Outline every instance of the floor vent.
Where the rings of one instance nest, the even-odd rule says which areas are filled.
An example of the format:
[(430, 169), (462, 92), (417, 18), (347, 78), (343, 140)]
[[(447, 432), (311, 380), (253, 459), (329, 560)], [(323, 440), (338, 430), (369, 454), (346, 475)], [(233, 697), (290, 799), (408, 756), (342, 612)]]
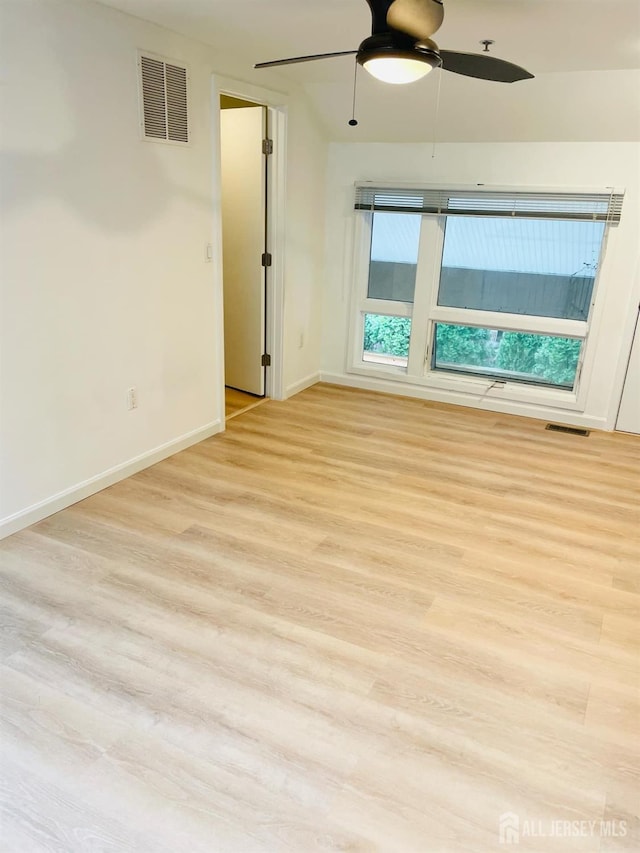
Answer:
[(555, 424), (547, 424), (545, 429), (551, 431), (586, 437), (590, 436), (590, 432), (589, 430), (571, 427)]

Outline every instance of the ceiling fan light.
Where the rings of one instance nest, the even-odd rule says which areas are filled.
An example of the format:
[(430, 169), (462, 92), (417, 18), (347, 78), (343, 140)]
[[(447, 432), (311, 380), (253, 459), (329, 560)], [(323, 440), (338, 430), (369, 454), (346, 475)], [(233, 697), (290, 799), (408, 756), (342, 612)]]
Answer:
[(394, 84), (406, 84), (419, 80), (441, 64), (441, 58), (436, 43), (428, 39), (416, 40), (404, 34), (391, 31), (384, 33), (377, 33), (368, 38), (360, 45), (356, 59), (372, 76), (384, 82)]
[(425, 76), (435, 67), (439, 64), (435, 59), (428, 57), (418, 59), (398, 56), (381, 55), (383, 56), (373, 56), (364, 60), (362, 65), (372, 76), (381, 81), (392, 84), (407, 84), (418, 80)]

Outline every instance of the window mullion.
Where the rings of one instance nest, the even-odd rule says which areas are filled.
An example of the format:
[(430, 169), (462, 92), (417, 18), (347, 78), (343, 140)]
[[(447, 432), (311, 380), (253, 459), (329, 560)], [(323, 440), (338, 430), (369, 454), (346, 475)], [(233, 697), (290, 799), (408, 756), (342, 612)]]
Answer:
[(349, 339), (349, 362), (353, 365), (360, 364), (362, 356), (363, 322), (364, 316), (362, 306), (367, 294), (367, 290), (369, 270), (369, 260), (372, 230), (373, 214), (368, 212), (356, 217), (353, 250), (352, 273), (354, 277), (354, 286), (351, 291), (350, 308)]
[(442, 250), (442, 227), (440, 218), (424, 215), (421, 225), (413, 311), (413, 318), (407, 374), (413, 376), (422, 376), (425, 371), (429, 328), (428, 319), (434, 298), (434, 288), (437, 294), (437, 282), (439, 278), (440, 259)]
[(366, 313), (405, 317), (411, 318), (413, 313), (412, 303), (391, 301), (392, 300), (365, 299), (360, 302), (360, 311)]
[(495, 312), (437, 306), (432, 309), (431, 319), (438, 322), (491, 328), (533, 333), (556, 335), (577, 338), (585, 338), (588, 330), (588, 324), (583, 321)]

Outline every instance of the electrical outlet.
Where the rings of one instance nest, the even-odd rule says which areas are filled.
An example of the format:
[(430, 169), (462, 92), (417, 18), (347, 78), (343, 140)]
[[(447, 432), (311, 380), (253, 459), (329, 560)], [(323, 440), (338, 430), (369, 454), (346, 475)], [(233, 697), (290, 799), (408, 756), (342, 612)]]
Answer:
[(208, 242), (205, 246), (205, 258), (204, 256), (205, 263), (211, 263), (213, 260), (213, 244)]
[(304, 332), (300, 332), (298, 346), (301, 350), (304, 346)]
[(127, 394), (127, 400), (128, 410), (135, 410), (138, 406), (138, 400), (137, 389), (135, 386), (128, 389)]

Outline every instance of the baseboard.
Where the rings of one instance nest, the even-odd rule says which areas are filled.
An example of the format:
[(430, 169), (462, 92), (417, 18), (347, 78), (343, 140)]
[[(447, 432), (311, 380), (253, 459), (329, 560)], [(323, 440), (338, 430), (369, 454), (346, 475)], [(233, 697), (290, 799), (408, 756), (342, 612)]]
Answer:
[(497, 412), (503, 414), (510, 414), (591, 429), (610, 431), (611, 429), (606, 418), (599, 418), (573, 411), (547, 408), (517, 402), (486, 397), (480, 400), (468, 394), (408, 384), (400, 384), (380, 379), (351, 374), (342, 374), (321, 372), (320, 381), (343, 386), (413, 398), (451, 404)]
[(315, 372), (302, 379), (297, 382), (287, 386), (285, 394), (285, 399), (287, 399), (315, 384), (320, 381), (320, 372)]
[(219, 419), (200, 428), (155, 448), (61, 492), (24, 510), (0, 520), (0, 540), (29, 526), (134, 474), (216, 434), (222, 430), (222, 425)]

